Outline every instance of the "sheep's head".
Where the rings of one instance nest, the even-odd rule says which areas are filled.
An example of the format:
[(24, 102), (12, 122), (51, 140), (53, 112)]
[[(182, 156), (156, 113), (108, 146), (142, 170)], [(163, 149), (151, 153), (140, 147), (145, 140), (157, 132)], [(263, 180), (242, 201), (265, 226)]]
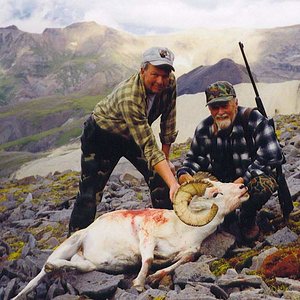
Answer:
[(175, 212), (182, 221), (188, 225), (195, 226), (204, 226), (213, 220), (217, 213), (219, 208), (214, 202), (214, 197), (219, 197), (227, 200), (226, 204), (229, 208), (223, 211), (228, 213), (238, 207), (240, 203), (249, 197), (247, 193), (247, 188), (242, 185), (231, 183), (222, 183), (208, 173), (200, 172), (195, 175), (192, 181), (187, 182), (181, 185), (174, 197), (173, 206)]
[(218, 206), (213, 203), (209, 210), (205, 209), (193, 209), (192, 205), (190, 205), (193, 201), (194, 197), (197, 197), (197, 202), (205, 199), (204, 197), (206, 189), (213, 186), (212, 184), (203, 180), (196, 180), (192, 181), (183, 183), (177, 191), (174, 198), (173, 205), (174, 210), (180, 220), (189, 225), (194, 226), (203, 226), (213, 220), (218, 211)]

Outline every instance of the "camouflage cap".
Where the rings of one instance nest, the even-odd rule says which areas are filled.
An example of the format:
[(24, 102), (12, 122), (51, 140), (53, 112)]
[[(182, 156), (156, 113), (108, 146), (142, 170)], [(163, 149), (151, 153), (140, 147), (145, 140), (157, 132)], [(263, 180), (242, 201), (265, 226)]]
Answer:
[(236, 97), (236, 94), (232, 84), (226, 81), (217, 81), (217, 82), (210, 84), (206, 89), (205, 91), (207, 102), (206, 106), (214, 103), (227, 101), (231, 100)]

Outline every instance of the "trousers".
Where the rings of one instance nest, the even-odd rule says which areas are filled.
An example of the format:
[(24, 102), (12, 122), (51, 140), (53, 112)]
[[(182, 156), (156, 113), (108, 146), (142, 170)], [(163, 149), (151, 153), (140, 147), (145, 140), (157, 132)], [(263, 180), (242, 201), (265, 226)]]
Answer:
[[(248, 226), (255, 223), (257, 213), (270, 198), (274, 192), (278, 189), (278, 185), (274, 176), (270, 175), (263, 174), (254, 177), (251, 179), (247, 186), (250, 198), (241, 205), (240, 210), (239, 224), (243, 227), (244, 226)], [(234, 212), (225, 217), (224, 222), (225, 227), (229, 227), (234, 221), (236, 217)]]
[(250, 197), (248, 201), (244, 202), (241, 207), (241, 223), (247, 225), (247, 223), (252, 223), (255, 218), (257, 213), (262, 207), (270, 198), (274, 192), (278, 189), (278, 185), (275, 178), (271, 175), (262, 174), (251, 179), (247, 186)]
[(150, 190), (151, 203), (154, 208), (159, 208), (172, 209), (172, 204), (169, 198), (169, 188), (158, 173), (148, 167), (148, 163), (143, 154), (142, 150), (132, 138), (128, 138), (121, 135), (110, 132), (99, 127), (91, 115), (85, 122), (83, 132), (81, 136), (81, 176), (79, 184), (79, 189), (69, 223), (69, 232), (73, 232), (80, 229), (85, 228), (93, 222), (95, 217), (97, 204), (101, 201), (103, 195), (103, 191), (110, 176), (121, 157), (128, 159), (143, 176)]

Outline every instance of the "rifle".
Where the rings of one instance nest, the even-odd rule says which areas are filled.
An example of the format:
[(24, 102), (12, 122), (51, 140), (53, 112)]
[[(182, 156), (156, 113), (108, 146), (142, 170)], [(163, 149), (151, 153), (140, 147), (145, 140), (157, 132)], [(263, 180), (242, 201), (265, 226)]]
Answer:
[[(280, 204), (281, 210), (285, 221), (288, 221), (290, 213), (292, 212), (294, 207), (293, 204), (291, 195), (284, 175), (282, 170), (282, 166), (280, 165), (276, 167), (276, 179), (278, 186), (278, 197)], [(274, 120), (272, 118), (268, 118), (261, 99), (257, 90), (246, 56), (244, 52), (244, 46), (242, 42), (239, 42), (239, 46), (243, 57), (248, 74), (255, 92), (255, 99), (258, 111), (265, 117), (268, 119), (269, 123), (273, 128), (276, 136)], [(283, 163), (286, 162), (283, 153)], [(277, 141), (278, 139), (276, 135)]]

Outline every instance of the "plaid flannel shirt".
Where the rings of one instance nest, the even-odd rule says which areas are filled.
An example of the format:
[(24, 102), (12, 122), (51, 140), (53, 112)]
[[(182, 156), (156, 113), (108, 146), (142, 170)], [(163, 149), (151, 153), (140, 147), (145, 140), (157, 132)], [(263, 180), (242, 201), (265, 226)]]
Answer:
[(177, 176), (187, 173), (193, 175), (197, 172), (202, 171), (208, 171), (222, 181), (227, 182), (233, 181), (239, 177), (243, 178), (247, 185), (251, 178), (264, 173), (269, 175), (273, 168), (282, 163), (283, 155), (272, 126), (269, 124), (267, 119), (260, 114), (257, 110), (253, 110), (250, 115), (248, 127), (249, 133), (252, 138), (255, 151), (254, 159), (252, 161), (250, 156), (246, 141), (242, 123), (242, 117), (246, 108), (242, 107), (238, 107), (238, 112), (231, 130), (225, 134), (220, 131), (215, 135), (213, 131), (213, 118), (210, 116), (202, 121), (197, 127), (189, 150), (183, 163), (183, 167), (177, 171)]
[(177, 136), (176, 125), (176, 82), (174, 74), (170, 73), (170, 82), (169, 87), (160, 94), (156, 95), (152, 106), (148, 115), (147, 112), (147, 96), (140, 73), (132, 75), (129, 79), (122, 82), (116, 87), (112, 93), (100, 101), (95, 107), (93, 112), (94, 118), (99, 127), (124, 136), (128, 138), (132, 138), (141, 148), (150, 166), (152, 167), (165, 158), (164, 154), (158, 147), (155, 137), (151, 128), (151, 124), (160, 116), (160, 140), (162, 144), (170, 144), (174, 142)]

